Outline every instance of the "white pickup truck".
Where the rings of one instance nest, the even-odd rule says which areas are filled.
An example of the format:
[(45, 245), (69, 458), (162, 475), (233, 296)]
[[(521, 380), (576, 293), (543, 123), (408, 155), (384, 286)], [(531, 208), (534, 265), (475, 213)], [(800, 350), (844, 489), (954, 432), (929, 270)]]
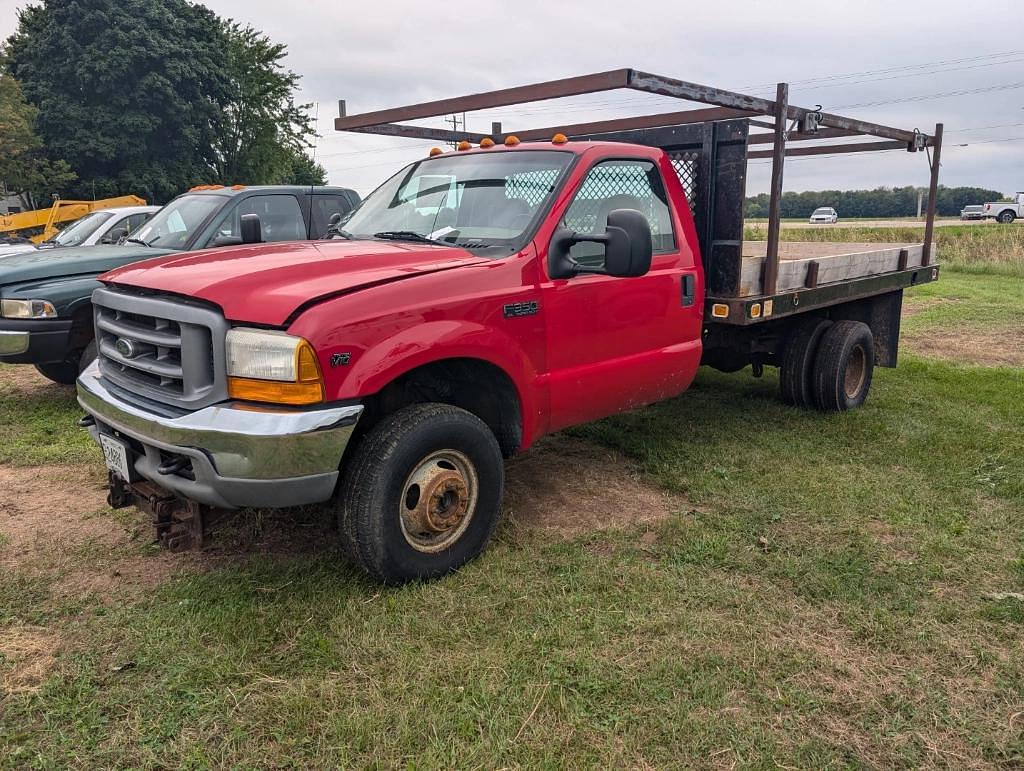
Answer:
[(1017, 192), (1015, 200), (1009, 201), (986, 203), (984, 206), (983, 218), (995, 218), (998, 222), (1006, 224), (1012, 223), (1015, 219), (1024, 217), (1024, 192)]

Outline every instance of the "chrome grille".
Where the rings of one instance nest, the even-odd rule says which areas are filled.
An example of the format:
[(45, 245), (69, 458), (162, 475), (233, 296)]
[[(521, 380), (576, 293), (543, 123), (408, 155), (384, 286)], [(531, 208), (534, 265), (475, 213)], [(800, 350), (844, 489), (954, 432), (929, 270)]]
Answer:
[(183, 299), (152, 296), (105, 288), (95, 291), (93, 300), (100, 371), (103, 377), (122, 389), (147, 399), (188, 409), (195, 409), (226, 399), (226, 379), (224, 371), (224, 340), (228, 326), (222, 315), (209, 307), (198, 305)]

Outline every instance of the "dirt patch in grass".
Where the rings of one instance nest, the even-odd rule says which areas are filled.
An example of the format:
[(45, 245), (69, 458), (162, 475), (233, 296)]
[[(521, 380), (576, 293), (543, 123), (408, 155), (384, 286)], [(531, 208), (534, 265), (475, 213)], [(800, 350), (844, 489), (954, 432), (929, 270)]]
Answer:
[(54, 394), (67, 394), (73, 392), (74, 386), (63, 386), (52, 382), (41, 375), (31, 365), (18, 365), (0, 364), (0, 389), (7, 393), (15, 395), (32, 393), (38, 395), (41, 389), (51, 390)]
[(55, 634), (42, 627), (22, 625), (3, 628), (0, 632), (0, 695), (35, 692), (53, 669), (60, 640)]
[(971, 326), (947, 327), (933, 327), (928, 329), (904, 332), (903, 342), (908, 350), (921, 355), (965, 363), (986, 366), (1002, 366), (1019, 367), (1024, 366), (1024, 323), (986, 327)]
[(930, 297), (928, 298), (906, 298), (902, 307), (902, 318), (907, 318), (916, 315), (921, 312), (942, 306), (959, 303), (959, 298), (945, 297)]
[(563, 435), (555, 435), (541, 440), (527, 452), (508, 463), (504, 509), (506, 515), (515, 525), (538, 531), (569, 537), (596, 530), (625, 527), (664, 520), (676, 513), (692, 508), (683, 498), (670, 495), (641, 481), (623, 456), (583, 440)]
[(54, 597), (67, 598), (93, 593), (105, 599), (135, 589), (144, 589), (159, 585), (191, 558), (154, 551), (150, 554), (139, 554), (149, 542), (150, 534), (142, 517), (126, 525), (107, 511), (103, 475), (92, 468), (71, 466), (46, 466), (27, 468), (0, 466), (0, 533), (4, 537), (0, 550), (0, 570), (14, 569), (26, 575), (45, 576), (51, 579)]

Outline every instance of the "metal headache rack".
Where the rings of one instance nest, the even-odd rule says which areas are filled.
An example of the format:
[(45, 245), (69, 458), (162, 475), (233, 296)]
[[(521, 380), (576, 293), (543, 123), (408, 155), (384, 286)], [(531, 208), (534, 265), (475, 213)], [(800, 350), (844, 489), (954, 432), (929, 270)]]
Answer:
[[(544, 141), (559, 132), (574, 140), (618, 141), (659, 147), (666, 151), (686, 193), (695, 221), (706, 275), (709, 317), (731, 323), (749, 323), (863, 296), (878, 294), (934, 279), (938, 275), (931, 263), (943, 124), (936, 124), (934, 134), (898, 128), (789, 104), (789, 85), (780, 83), (772, 100), (630, 69), (609, 71), (348, 116), (345, 101), (340, 101), (335, 130), (446, 142), (493, 140), (498, 144), (512, 134), (522, 141)], [(785, 157), (885, 151), (927, 152), (931, 172), (923, 245), (858, 245), (818, 256), (796, 249), (780, 248), (780, 213)], [(627, 88), (712, 107), (511, 131), (494, 122), (491, 134), (409, 125), (410, 121)], [(770, 158), (772, 166), (767, 237), (763, 247), (743, 249), (743, 214), (748, 160)], [(832, 140), (872, 136), (876, 141), (828, 143)], [(819, 250), (842, 245), (817, 243)]]

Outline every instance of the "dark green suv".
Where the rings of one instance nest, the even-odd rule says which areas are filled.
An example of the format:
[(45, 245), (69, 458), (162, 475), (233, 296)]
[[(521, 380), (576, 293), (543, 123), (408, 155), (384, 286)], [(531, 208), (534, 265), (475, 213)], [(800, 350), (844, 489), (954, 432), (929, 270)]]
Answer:
[(94, 246), (22, 253), (0, 258), (0, 363), (33, 363), (41, 374), (60, 384), (73, 384), (80, 370), (95, 356), (91, 295), (100, 285), (96, 277), (119, 266), (178, 251), (188, 251), (247, 243), (316, 239), (323, 237), (337, 217), (350, 211), (360, 201), (357, 193), (346, 188), (295, 186), (248, 187), (237, 186), (197, 188), (172, 200), (121, 245)]

